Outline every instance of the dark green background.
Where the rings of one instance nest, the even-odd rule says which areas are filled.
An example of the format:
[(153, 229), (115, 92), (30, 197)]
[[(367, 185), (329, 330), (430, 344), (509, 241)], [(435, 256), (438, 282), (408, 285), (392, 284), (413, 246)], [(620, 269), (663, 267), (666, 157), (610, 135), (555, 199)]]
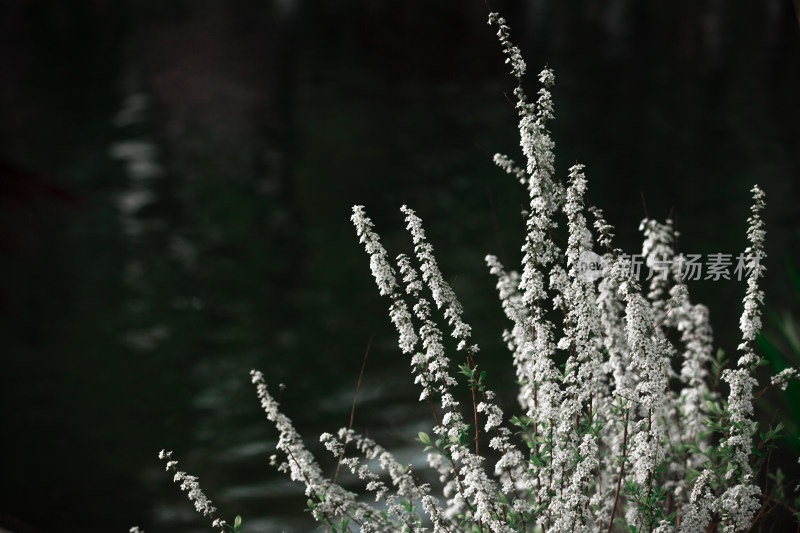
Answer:
[[(364, 204), (391, 254), (411, 250), (398, 207), (406, 202), (422, 217), (446, 278), (452, 281), (481, 347), (479, 362), (511, 407), (515, 400), (510, 358), (499, 336), (506, 324), (482, 258), (492, 252), (519, 264), (525, 192), (490, 162), (496, 151), (520, 160), (515, 111), (507, 99), (514, 87), (482, 1), (311, 1), (6, 0), (0, 6), (0, 196), (0, 307), (2, 351), (0, 381), (0, 515), (51, 532), (125, 531), (136, 523), (149, 532), (209, 531), (155, 456), (160, 448), (170, 449), (230, 520), (242, 513), (246, 531), (313, 531), (300, 488), (291, 485), (266, 464), (277, 436), (260, 411), (247, 371), (261, 368), (273, 390), (284, 382), (283, 406), (318, 451), (317, 435), (345, 426), (364, 350), (374, 334), (354, 425), (402, 452), (403, 461), (420, 460), (413, 437), (429, 425), (388, 318), (388, 303), (379, 297), (349, 218), (352, 204)], [(767, 304), (772, 310), (799, 308), (785, 272), (785, 261), (797, 255), (800, 160), (800, 44), (796, 14), (790, 1), (614, 1), (492, 2), (508, 20), (529, 66), (528, 93), (539, 90), (533, 75), (547, 62), (556, 72), (554, 137), (560, 178), (576, 160), (586, 165), (591, 201), (605, 210), (623, 248), (637, 253), (643, 195), (651, 217), (677, 213), (682, 252), (738, 254), (744, 247), (751, 185), (759, 182), (767, 193), (768, 264)], [(734, 352), (744, 283), (711, 281), (692, 284), (693, 299), (710, 305), (718, 345)], [(132, 179), (121, 161), (108, 156), (114, 144), (134, 139), (152, 142), (164, 174), (143, 184)], [(141, 122), (120, 127), (113, 120), (132, 93), (151, 99)], [(134, 189), (149, 191), (152, 201), (123, 218), (118, 202)], [(778, 395), (766, 409), (783, 412)], [(132, 222), (142, 229), (136, 236), (125, 232)]]

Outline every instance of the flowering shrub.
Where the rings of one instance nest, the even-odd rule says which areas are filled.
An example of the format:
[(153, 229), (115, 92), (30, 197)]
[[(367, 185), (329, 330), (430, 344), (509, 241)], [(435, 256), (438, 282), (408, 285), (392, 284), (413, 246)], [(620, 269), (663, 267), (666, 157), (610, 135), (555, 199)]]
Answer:
[[(762, 359), (753, 351), (764, 297), (757, 284), (764, 271), (763, 191), (754, 186), (747, 248), (737, 259), (748, 284), (740, 324), (742, 335), (737, 364), (725, 369), (723, 355), (714, 351), (707, 307), (692, 302), (685, 281), (685, 258), (675, 255), (673, 222), (642, 221), (644, 240), (641, 256), (654, 275), (643, 290), (633, 272), (630, 257), (614, 247), (612, 230), (599, 209), (585, 206), (586, 179), (581, 165), (574, 165), (563, 183), (556, 178), (552, 141), (546, 125), (555, 116), (550, 91), (555, 77), (549, 68), (540, 73), (538, 99), (529, 102), (521, 84), (526, 67), (503, 19), (493, 13), (488, 21), (498, 28), (498, 35), (518, 85), (515, 91), (524, 167), (499, 154), (495, 163), (527, 187), (529, 198), (521, 271), (508, 270), (493, 255), (485, 258), (510, 324), (504, 335), (520, 383), (518, 415), (506, 416), (477, 364), (478, 347), (471, 342), (471, 327), (462, 320), (462, 307), (440, 271), (419, 217), (407, 206), (401, 208), (414, 245), (414, 256), (389, 257), (362, 206), (353, 207), (352, 221), (366, 250), (379, 293), (389, 300), (389, 316), (399, 332), (399, 348), (409, 358), (422, 401), (431, 408), (432, 431), (418, 434), (439, 483), (425, 483), (379, 444), (349, 428), (319, 437), (325, 448), (364, 483), (364, 491), (373, 494), (378, 506), (328, 479), (270, 393), (260, 371), (251, 372), (262, 407), (281, 435), (271, 463), (305, 487), (310, 511), (329, 531), (402, 532), (645, 531), (745, 531), (777, 505), (791, 510), (777, 475), (770, 491), (757, 480), (779, 426), (758, 434), (752, 406), (759, 385), (754, 374)], [(177, 469), (170, 452), (160, 454), (200, 513), (213, 516), (215, 510), (193, 477)], [(590, 276), (581, 268), (587, 253), (602, 260), (604, 272)], [(790, 368), (777, 376), (765, 387), (782, 386), (799, 374)], [(561, 223), (569, 234), (563, 248), (551, 237)], [(223, 531), (239, 530), (241, 519), (232, 526), (217, 518), (212, 525)], [(463, 407), (456, 389), (467, 385), (472, 401)], [(458, 342), (454, 353), (448, 353), (444, 339), (449, 332)]]

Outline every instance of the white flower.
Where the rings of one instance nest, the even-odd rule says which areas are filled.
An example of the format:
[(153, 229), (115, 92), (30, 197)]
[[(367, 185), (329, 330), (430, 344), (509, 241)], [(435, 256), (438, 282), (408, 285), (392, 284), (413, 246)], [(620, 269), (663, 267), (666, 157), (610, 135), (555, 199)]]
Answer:
[(372, 230), (373, 224), (371, 220), (365, 215), (363, 206), (354, 206), (351, 219), (355, 226), (360, 240), (364, 245), (366, 250), (370, 257), (370, 266), (381, 295), (392, 295), (397, 287), (394, 270), (390, 265), (387, 259), (387, 254), (378, 237)]
[(760, 310), (759, 305), (763, 303), (764, 294), (758, 287), (758, 281), (762, 276), (765, 269), (763, 261), (766, 256), (764, 249), (764, 242), (765, 234), (763, 221), (760, 214), (765, 205), (764, 198), (764, 193), (757, 185), (751, 190), (753, 197), (752, 216), (748, 219), (749, 225), (747, 234), (750, 245), (744, 252), (745, 256), (755, 258), (751, 265), (752, 269), (747, 279), (747, 289), (743, 304), (744, 308), (740, 321), (740, 326), (743, 336), (743, 342), (738, 346), (744, 353), (739, 360), (739, 366), (752, 366), (758, 359), (753, 352), (752, 344), (761, 328)]
[(785, 369), (776, 375), (771, 378), (771, 383), (774, 385), (779, 385), (782, 390), (786, 390), (788, 383), (791, 381), (800, 379), (800, 373), (796, 368), (790, 367)]
[(525, 62), (522, 58), (520, 50), (510, 42), (509, 29), (504, 18), (500, 17), (497, 13), (491, 12), (489, 15), (489, 25), (495, 24), (499, 28), (497, 34), (507, 56), (506, 63), (511, 64), (512, 68), (511, 72), (518, 80), (524, 75), (526, 68)]
[(680, 527), (680, 533), (693, 533), (701, 531), (705, 531), (707, 525), (710, 523), (714, 509), (715, 499), (712, 493), (709, 485), (712, 474), (710, 470), (705, 470), (695, 482), (689, 501), (684, 507), (682, 514), (683, 516)]
[(756, 486), (750, 483), (748, 478), (745, 483), (739, 484), (725, 490), (720, 500), (724, 522), (723, 531), (730, 532), (736, 532), (745, 531), (749, 529), (755, 515), (761, 506), (759, 497), (761, 493), (760, 489)]
[(181, 490), (187, 493), (188, 498), (194, 503), (196, 510), (204, 515), (208, 515), (213, 514), (216, 510), (211, 501), (205, 495), (200, 488), (197, 477), (189, 475), (185, 472), (181, 471), (176, 471), (173, 479), (177, 484), (179, 481)]

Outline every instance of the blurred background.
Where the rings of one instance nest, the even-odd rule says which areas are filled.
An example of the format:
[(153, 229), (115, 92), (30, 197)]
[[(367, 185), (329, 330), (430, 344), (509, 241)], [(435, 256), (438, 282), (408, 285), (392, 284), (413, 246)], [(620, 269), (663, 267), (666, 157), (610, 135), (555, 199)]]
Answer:
[[(277, 437), (261, 411), (247, 372), (260, 368), (274, 393), (284, 382), (283, 408), (332, 473), (335, 462), (319, 446), (317, 435), (346, 425), (361, 362), (373, 334), (354, 424), (411, 463), (422, 460), (414, 435), (430, 426), (394, 332), (349, 219), (351, 205), (364, 204), (391, 255), (412, 249), (398, 208), (406, 202), (422, 217), (446, 278), (453, 282), (482, 350), (477, 359), (512, 412), (516, 401), (511, 360), (499, 336), (506, 324), (483, 258), (491, 252), (510, 265), (520, 264), (524, 189), (491, 163), (497, 151), (521, 161), (511, 92), (514, 86), (483, 0), (3, 0), (0, 9), (0, 434), (0, 526), (23, 532), (111, 532), (139, 525), (149, 533), (210, 531), (156, 457), (161, 448), (170, 449), (229, 521), (241, 513), (247, 533), (314, 531), (301, 490), (267, 464)], [(768, 256), (766, 329), (773, 366), (795, 363), (800, 347), (793, 319), (800, 313), (797, 268), (800, 246), (800, 43), (797, 6), (790, 0), (739, 2), (721, 0), (489, 1), (506, 17), (529, 65), (528, 94), (538, 91), (535, 75), (545, 63), (556, 70), (554, 139), (560, 178), (576, 160), (586, 165), (591, 200), (617, 228), (617, 244), (632, 253), (640, 251), (639, 220), (677, 216), (681, 252), (739, 254), (744, 248), (751, 185), (758, 182), (767, 192)], [(718, 345), (734, 355), (745, 283), (700, 281), (690, 284), (693, 300), (709, 305)], [(797, 436), (796, 390), (764, 397), (758, 413), (784, 418)], [(796, 463), (797, 441), (788, 440), (787, 469)]]

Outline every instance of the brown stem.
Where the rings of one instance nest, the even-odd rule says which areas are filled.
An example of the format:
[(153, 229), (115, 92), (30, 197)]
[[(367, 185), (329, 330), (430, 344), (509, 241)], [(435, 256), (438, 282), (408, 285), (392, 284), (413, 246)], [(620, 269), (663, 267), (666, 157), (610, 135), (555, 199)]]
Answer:
[(607, 529), (607, 533), (611, 533), (615, 517), (618, 504), (622, 478), (624, 475), (624, 468), (627, 455), (627, 443), (628, 427), (629, 411), (625, 410), (624, 419), (623, 454), (618, 476), (613, 506), (609, 524)]
[[(656, 440), (656, 448), (653, 468), (648, 476), (648, 489), (646, 494), (645, 503), (648, 503), (654, 477), (655, 477), (655, 470), (657, 465), (657, 461), (658, 451), (660, 440), (658, 437)], [(639, 531), (641, 531), (644, 521), (645, 515), (651, 513), (650, 507), (647, 505), (645, 512), (642, 513), (642, 518), (640, 522)]]
[(778, 383), (774, 383), (765, 387), (760, 391), (754, 395), (754, 400), (759, 398), (768, 390), (780, 384)]
[[(361, 367), (352, 404), (348, 428), (350, 431), (352, 428), (354, 419), (354, 415), (358, 394), (361, 384), (367, 359), (374, 336), (374, 331), (370, 337), (364, 356)], [(347, 446), (347, 442), (345, 442), (341, 453), (339, 456), (333, 482), (335, 485), (337, 482), (342, 460)]]

